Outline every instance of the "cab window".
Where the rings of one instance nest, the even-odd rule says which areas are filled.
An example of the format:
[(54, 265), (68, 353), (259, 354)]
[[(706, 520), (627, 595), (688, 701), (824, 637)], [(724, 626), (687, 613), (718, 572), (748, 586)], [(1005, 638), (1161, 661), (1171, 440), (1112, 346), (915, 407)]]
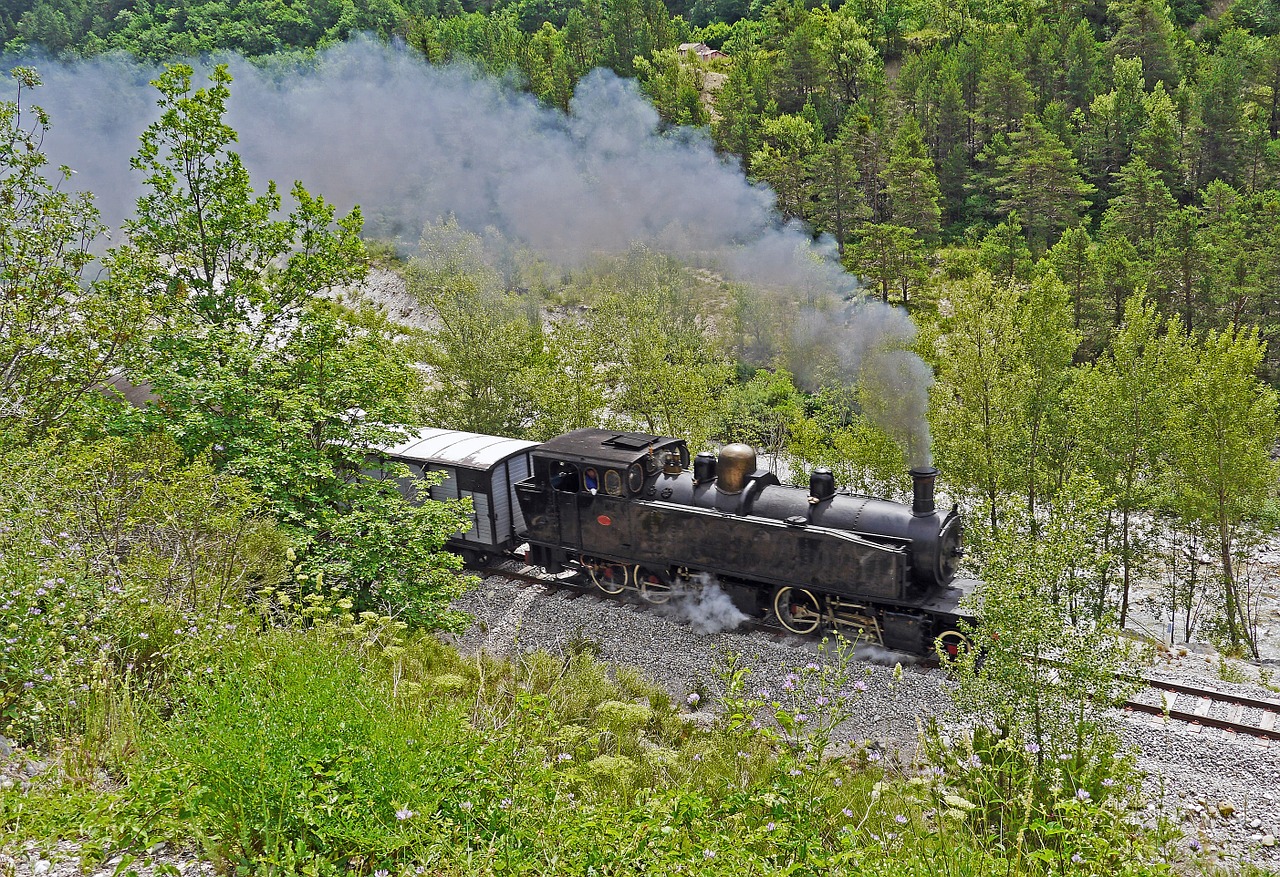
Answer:
[(551, 486), (557, 491), (574, 493), (578, 492), (580, 481), (577, 467), (567, 462), (556, 462), (552, 464), (550, 480)]

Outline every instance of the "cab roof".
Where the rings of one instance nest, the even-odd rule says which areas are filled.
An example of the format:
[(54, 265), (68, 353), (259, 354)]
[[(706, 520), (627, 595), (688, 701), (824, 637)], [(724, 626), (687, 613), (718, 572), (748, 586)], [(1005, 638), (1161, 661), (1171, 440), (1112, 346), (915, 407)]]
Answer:
[(538, 447), (536, 442), (452, 430), (427, 428), (420, 430), (401, 443), (383, 450), (387, 456), (415, 462), (441, 464), (471, 469), (488, 470), (507, 459)]
[(664, 449), (677, 448), (685, 444), (682, 439), (631, 432), (593, 428), (583, 428), (554, 438), (540, 445), (535, 452), (538, 457), (575, 462), (588, 462), (625, 467), (648, 456), (651, 448), (655, 454)]

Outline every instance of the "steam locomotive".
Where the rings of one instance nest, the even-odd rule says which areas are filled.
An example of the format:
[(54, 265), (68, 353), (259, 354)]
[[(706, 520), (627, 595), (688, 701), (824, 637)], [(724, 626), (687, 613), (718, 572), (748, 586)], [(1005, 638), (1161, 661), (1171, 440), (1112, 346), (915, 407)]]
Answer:
[(444, 478), (429, 490), (432, 499), (470, 497), (474, 511), (470, 530), (456, 534), (450, 545), (477, 565), (527, 544), (526, 560), (553, 574), (576, 574), (610, 595), (632, 590), (647, 602), (661, 604), (712, 575), (748, 615), (773, 615), (787, 631), (807, 635), (826, 625), (894, 649), (923, 654), (939, 644), (953, 652), (963, 641), (956, 627), (968, 614), (960, 604), (974, 583), (955, 578), (962, 549), (962, 522), (955, 509), (940, 514), (934, 500), (935, 469), (913, 469), (913, 504), (839, 492), (829, 469), (814, 470), (808, 489), (782, 485), (774, 473), (758, 468), (753, 447), (729, 444), (717, 454), (700, 453), (692, 460), (683, 439), (588, 427), (540, 443), (447, 430), (426, 429), (383, 454), (418, 474), (438, 470)]

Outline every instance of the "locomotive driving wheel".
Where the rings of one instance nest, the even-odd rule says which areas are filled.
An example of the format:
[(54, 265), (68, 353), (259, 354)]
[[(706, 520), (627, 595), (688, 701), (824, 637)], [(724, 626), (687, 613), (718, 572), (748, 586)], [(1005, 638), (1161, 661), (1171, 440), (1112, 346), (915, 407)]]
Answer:
[(622, 564), (603, 561), (587, 561), (585, 564), (593, 584), (606, 594), (615, 595), (622, 593), (628, 583), (629, 572), (626, 566)]
[(776, 591), (774, 599), (774, 612), (782, 626), (790, 632), (801, 635), (805, 635), (815, 632), (822, 620), (822, 608), (818, 597), (808, 590), (784, 585)]
[(665, 578), (649, 570), (644, 569), (638, 565), (634, 567), (633, 575), (642, 599), (651, 604), (659, 605), (667, 603), (672, 595), (672, 586)]
[(963, 634), (953, 629), (942, 632), (935, 640), (935, 652), (941, 659), (955, 659), (970, 648), (970, 640)]

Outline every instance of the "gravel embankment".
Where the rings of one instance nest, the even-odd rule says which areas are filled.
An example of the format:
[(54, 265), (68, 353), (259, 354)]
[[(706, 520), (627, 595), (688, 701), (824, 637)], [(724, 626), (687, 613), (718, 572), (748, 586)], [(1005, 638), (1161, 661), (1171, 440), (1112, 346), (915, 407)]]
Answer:
[[(455, 642), (465, 654), (482, 650), (509, 656), (541, 649), (559, 654), (588, 641), (607, 663), (634, 666), (682, 700), (693, 690), (715, 695), (721, 688), (717, 671), (727, 655), (736, 655), (752, 671), (751, 686), (777, 689), (787, 674), (824, 659), (815, 641), (796, 638), (781, 640), (757, 633), (699, 633), (669, 610), (666, 615), (649, 607), (625, 605), (588, 595), (569, 600), (569, 595), (492, 576), (457, 601), (456, 607), (473, 615), (476, 621)], [(1207, 858), (1232, 864), (1246, 861), (1280, 873), (1280, 848), (1273, 845), (1280, 830), (1280, 742), (1264, 748), (1251, 738), (1226, 738), (1215, 729), (1196, 734), (1180, 723), (1160, 724), (1145, 717), (1121, 722), (1124, 741), (1139, 752), (1138, 766), (1148, 774), (1151, 818), (1161, 813), (1178, 821), (1189, 841), (1199, 842)], [(911, 659), (895, 653), (860, 654), (851, 666), (853, 679), (865, 682), (855, 718), (839, 729), (836, 739), (910, 757), (921, 721), (947, 715), (949, 703), (943, 674), (908, 667), (896, 680), (893, 665)], [(29, 844), (0, 855), (0, 873), (16, 877), (72, 877), (79, 874), (75, 845), (63, 843), (50, 850)], [(139, 877), (152, 877), (157, 864), (173, 864), (184, 877), (208, 877), (212, 868), (189, 851), (160, 847), (138, 858)], [(1159, 675), (1228, 688), (1213, 678), (1203, 656), (1192, 654), (1161, 665)], [(20, 783), (32, 767), (20, 752), (0, 760), (0, 775)], [(109, 877), (114, 861), (94, 871), (94, 877)]]
[[(474, 625), (456, 640), (461, 651), (511, 655), (543, 649), (557, 654), (586, 639), (598, 646), (602, 661), (636, 667), (680, 699), (693, 690), (719, 691), (717, 670), (726, 655), (737, 654), (752, 671), (753, 685), (775, 688), (788, 673), (821, 658), (816, 643), (798, 638), (781, 642), (757, 633), (698, 634), (687, 624), (647, 607), (625, 605), (587, 595), (576, 598), (492, 576), (455, 604), (475, 617)], [(1232, 862), (1244, 860), (1280, 872), (1280, 848), (1274, 845), (1280, 832), (1280, 742), (1263, 748), (1252, 738), (1228, 737), (1210, 728), (1198, 734), (1180, 723), (1158, 724), (1148, 716), (1121, 721), (1123, 741), (1138, 751), (1138, 767), (1147, 773), (1152, 817), (1159, 813), (1178, 820), (1188, 838), (1201, 844), (1207, 856)], [(893, 664), (909, 657), (888, 653), (874, 656), (876, 663), (858, 660), (853, 670), (868, 686), (858, 701), (857, 716), (839, 730), (838, 739), (855, 743), (867, 740), (879, 749), (911, 752), (920, 723), (932, 716), (945, 717), (949, 707), (945, 677), (937, 671), (907, 671), (895, 682)], [(1203, 656), (1192, 655), (1160, 665), (1159, 675), (1220, 688), (1234, 688), (1210, 677)], [(1266, 696), (1267, 691), (1251, 685), (1239, 687)]]

